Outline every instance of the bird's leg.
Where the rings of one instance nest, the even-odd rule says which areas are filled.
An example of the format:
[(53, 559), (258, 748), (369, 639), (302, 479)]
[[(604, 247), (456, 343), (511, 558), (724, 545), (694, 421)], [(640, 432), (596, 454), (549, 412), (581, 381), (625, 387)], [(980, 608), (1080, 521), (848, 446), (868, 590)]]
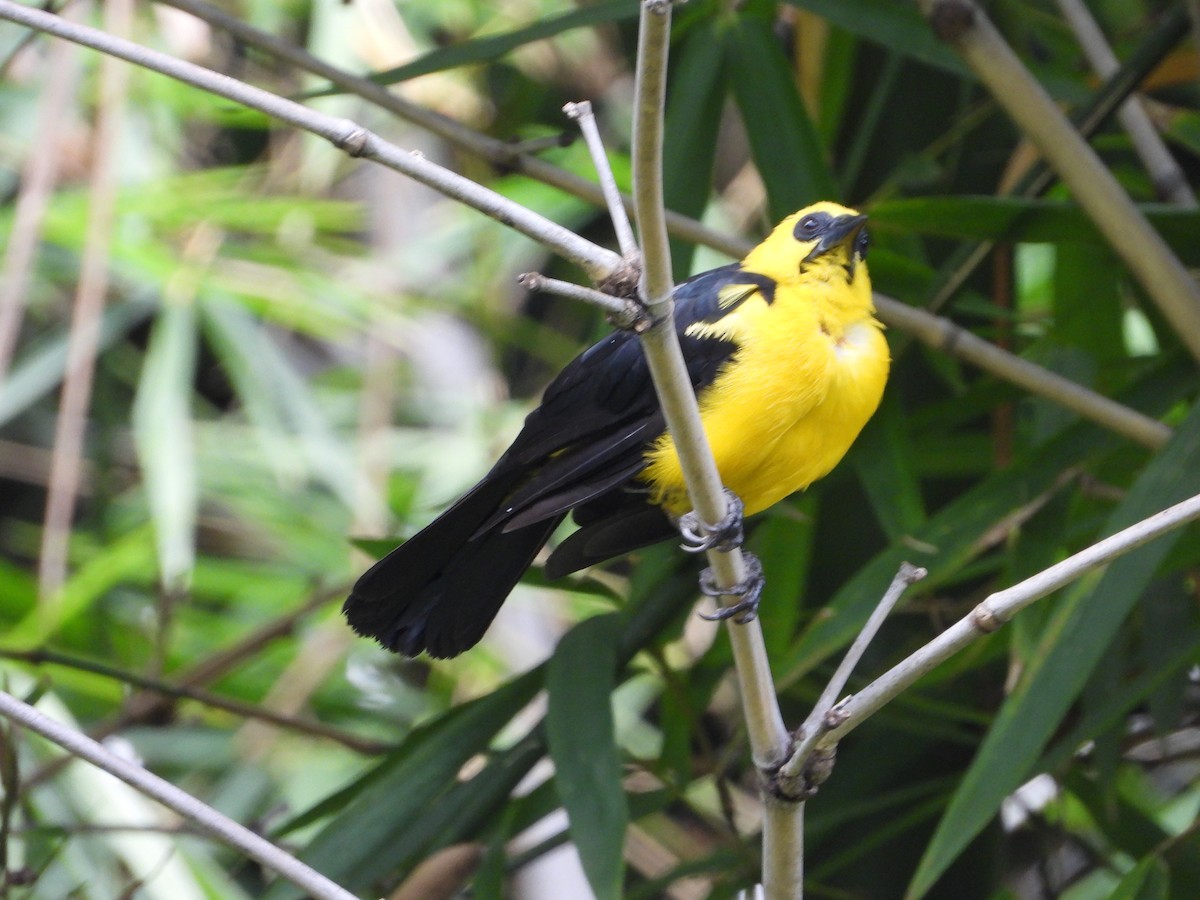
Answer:
[(701, 618), (711, 621), (720, 621), (736, 616), (735, 621), (740, 624), (747, 624), (755, 619), (765, 584), (763, 569), (760, 561), (754, 554), (743, 552), (747, 573), (744, 579), (730, 587), (722, 587), (717, 584), (712, 568), (705, 568), (700, 575), (700, 590), (703, 594), (716, 598), (732, 596), (741, 598), (737, 603), (721, 607), (713, 613), (700, 613)]
[[(728, 552), (741, 547), (744, 537), (744, 502), (731, 489), (724, 488), (727, 501), (725, 515), (719, 523), (711, 525), (703, 521), (694, 510), (678, 518), (677, 525), (684, 542), (681, 546), (687, 552), (698, 553), (713, 550)], [(715, 622), (736, 616), (736, 621), (742, 625), (755, 619), (764, 583), (763, 571), (760, 561), (752, 554), (744, 553), (747, 576), (735, 585), (725, 588), (720, 587), (711, 568), (704, 569), (700, 576), (700, 592), (716, 598), (727, 596), (742, 598), (737, 603), (722, 607), (712, 614), (700, 614), (704, 618)]]
[[(678, 518), (677, 525), (684, 542), (681, 546), (686, 552), (697, 553), (713, 550), (728, 552), (741, 547), (744, 537), (744, 502), (731, 489), (724, 488), (727, 502), (725, 515), (719, 523), (711, 525), (703, 521), (694, 510)], [(700, 576), (700, 590), (703, 594), (717, 598), (728, 596), (741, 598), (737, 603), (721, 607), (712, 614), (699, 614), (709, 621), (719, 621), (734, 617), (739, 624), (745, 624), (755, 619), (765, 581), (761, 564), (754, 554), (744, 553), (747, 574), (741, 581), (730, 587), (720, 587), (711, 568), (704, 569)]]
[(727, 502), (725, 515), (719, 523), (711, 525), (703, 521), (695, 511), (687, 512), (678, 519), (677, 526), (684, 541), (680, 548), (691, 553), (699, 553), (714, 549), (724, 552), (729, 552), (741, 546), (744, 538), (743, 526), (744, 512), (744, 505), (739, 496), (728, 488), (724, 488)]

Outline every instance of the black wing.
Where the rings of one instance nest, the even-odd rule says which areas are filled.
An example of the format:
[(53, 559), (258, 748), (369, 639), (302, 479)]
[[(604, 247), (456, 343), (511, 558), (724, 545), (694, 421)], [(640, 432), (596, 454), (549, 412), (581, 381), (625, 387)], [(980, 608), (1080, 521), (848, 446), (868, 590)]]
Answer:
[[(644, 467), (644, 449), (661, 435), (665, 427), (641, 343), (632, 332), (615, 332), (577, 357), (547, 387), (541, 405), (530, 414), (521, 433), (492, 470), (497, 476), (517, 469), (531, 474), (483, 526), (483, 530), (505, 522), (517, 528), (565, 511), (606, 492), (636, 475)], [(757, 292), (773, 301), (774, 282), (732, 264), (694, 276), (676, 288), (675, 324), (693, 388), (699, 391), (709, 384), (738, 348), (728, 340), (686, 334), (692, 324), (717, 321)]]
[[(528, 416), (522, 431), (494, 467), (470, 492), (414, 537), (379, 561), (360, 578), (343, 608), (349, 622), (359, 633), (374, 637), (390, 649), (414, 656), (424, 650), (439, 657), (455, 656), (479, 640), (518, 579), (569, 509), (576, 508), (581, 529), (555, 551), (547, 570), (553, 577), (668, 537), (674, 530), (663, 512), (645, 502), (644, 494), (622, 490), (644, 467), (645, 447), (660, 436), (665, 428), (641, 344), (633, 334), (618, 331), (572, 360), (547, 388), (541, 405)], [(737, 349), (730, 341), (687, 335), (687, 327), (700, 321), (715, 321), (758, 291), (770, 302), (774, 285), (734, 264), (696, 276), (676, 288), (676, 321), (691, 382), (698, 391), (710, 383)]]

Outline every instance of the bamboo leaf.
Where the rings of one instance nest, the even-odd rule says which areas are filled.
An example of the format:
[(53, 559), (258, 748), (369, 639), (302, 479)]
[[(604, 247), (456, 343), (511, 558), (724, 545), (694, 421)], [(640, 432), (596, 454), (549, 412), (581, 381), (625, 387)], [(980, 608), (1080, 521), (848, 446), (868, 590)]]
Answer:
[[(993, 240), (1008, 239), (1032, 243), (1060, 243), (1074, 241), (1107, 245), (1083, 210), (1068, 201), (979, 196), (910, 198), (884, 201), (870, 207), (871, 227), (880, 231), (893, 230), (959, 239)], [(1139, 208), (1185, 262), (1200, 262), (1200, 252), (1195, 237), (1200, 228), (1200, 212), (1159, 204), (1142, 204)]]
[[(686, 34), (679, 47), (673, 50), (674, 64), (664, 123), (663, 159), (663, 190), (665, 207), (699, 219), (706, 207), (712, 190), (712, 176), (726, 89), (724, 47), (713, 21), (707, 20)], [(695, 248), (694, 244), (676, 239), (672, 241), (672, 266), (677, 281), (690, 274)]]
[[(1062, 472), (1099, 453), (1119, 445), (1119, 439), (1090, 424), (1077, 424), (1015, 461), (1008, 469), (997, 472), (937, 511), (910, 541), (895, 542), (850, 578), (829, 601), (827, 612), (793, 647), (780, 668), (785, 682), (808, 671), (852, 640), (903, 560), (929, 568), (930, 575), (922, 586), (934, 585), (972, 559), (978, 538), (1022, 505), (1054, 488)], [(1155, 379), (1139, 386), (1133, 406), (1144, 409), (1165, 408), (1190, 380), (1171, 374), (1162, 383)]]
[(969, 70), (957, 54), (937, 38), (914, 4), (898, 3), (891, 0), (794, 0), (788, 0), (793, 5), (810, 10), (849, 32), (887, 47), (919, 61), (959, 76), (973, 78)]
[[(455, 786), (457, 773), (470, 757), (485, 750), (499, 729), (531, 699), (542, 683), (540, 667), (510, 682), (493, 693), (455, 709), (411, 735), (405, 744), (346, 790), (335, 796), (343, 809), (328, 822), (299, 855), (300, 859), (348, 888), (364, 888), (378, 874), (377, 863), (397, 860), (390, 850), (396, 837), (412, 827), (435, 799)], [(299, 897), (298, 890), (286, 882), (276, 882), (265, 896), (265, 900)], [(310, 817), (305, 816), (287, 827), (297, 827)]]
[(728, 71), (735, 99), (743, 120), (759, 172), (766, 186), (772, 221), (776, 221), (817, 200), (837, 196), (837, 187), (828, 166), (820, 138), (799, 97), (790, 68), (767, 21), (751, 16), (743, 16), (727, 31)]
[(190, 407), (195, 369), (197, 334), (195, 308), (189, 303), (169, 303), (163, 307), (152, 329), (132, 414), (133, 432), (149, 507), (156, 534), (161, 584), (169, 593), (186, 589), (195, 561), (195, 532), (197, 509), (197, 490)]
[(571, 837), (579, 853), (585, 874), (598, 900), (615, 900), (622, 895), (623, 849), (629, 811), (621, 781), (621, 758), (615, 740), (611, 698), (615, 686), (620, 632), (619, 617), (613, 614), (586, 619), (563, 638), (550, 662), (547, 674), (549, 701), (546, 724), (549, 751), (556, 768), (556, 786), (570, 822)]
[[(1068, 592), (1015, 691), (1004, 704), (927, 848), (910, 887), (911, 896), (923, 896), (994, 815), (1001, 801), (1031, 774), (1031, 768), (1136, 603), (1181, 533), (1176, 532), (1128, 553), (1110, 566), (1101, 578), (1084, 581)], [(1112, 533), (1200, 491), (1200, 469), (1194, 462), (1200, 455), (1200, 408), (1198, 404), (1157, 457), (1148, 465), (1104, 527), (1104, 534)]]
[[(466, 41), (430, 51), (412, 62), (373, 75), (372, 80), (383, 85), (390, 85), (425, 75), (463, 66), (491, 62), (529, 43), (554, 37), (569, 30), (636, 18), (639, 13), (639, 5), (633, 0), (609, 0), (558, 15), (540, 19), (528, 26), (500, 34), (476, 37)], [(322, 96), (341, 93), (340, 89), (331, 87), (307, 96)]]

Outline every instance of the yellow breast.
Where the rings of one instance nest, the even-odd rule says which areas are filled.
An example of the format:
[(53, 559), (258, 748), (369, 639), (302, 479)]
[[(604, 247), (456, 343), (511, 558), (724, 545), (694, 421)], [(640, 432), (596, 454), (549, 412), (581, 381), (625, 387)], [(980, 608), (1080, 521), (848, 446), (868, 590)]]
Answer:
[[(760, 296), (747, 301), (718, 324), (721, 335), (735, 340), (740, 347), (699, 398), (702, 419), (723, 483), (742, 498), (748, 515), (763, 510), (828, 473), (839, 462), (879, 404), (889, 368), (889, 351), (870, 303), (869, 282), (852, 291), (844, 279), (778, 286), (772, 305)], [(674, 444), (666, 434), (647, 453), (648, 466), (643, 475), (655, 500), (675, 516), (691, 508)], [(700, 327), (714, 333), (718, 326), (707, 325)]]

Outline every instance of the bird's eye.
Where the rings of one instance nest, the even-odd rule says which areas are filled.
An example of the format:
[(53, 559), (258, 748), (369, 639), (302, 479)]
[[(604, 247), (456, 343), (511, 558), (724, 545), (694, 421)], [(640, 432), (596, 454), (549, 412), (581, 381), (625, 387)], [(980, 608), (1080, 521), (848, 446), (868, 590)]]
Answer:
[(855, 248), (858, 256), (865, 259), (870, 245), (870, 240), (867, 232), (863, 229), (860, 233), (856, 241)]
[(820, 234), (824, 220), (822, 216), (815, 214), (805, 216), (799, 220), (794, 229), (794, 235), (797, 240), (805, 241), (810, 240)]

